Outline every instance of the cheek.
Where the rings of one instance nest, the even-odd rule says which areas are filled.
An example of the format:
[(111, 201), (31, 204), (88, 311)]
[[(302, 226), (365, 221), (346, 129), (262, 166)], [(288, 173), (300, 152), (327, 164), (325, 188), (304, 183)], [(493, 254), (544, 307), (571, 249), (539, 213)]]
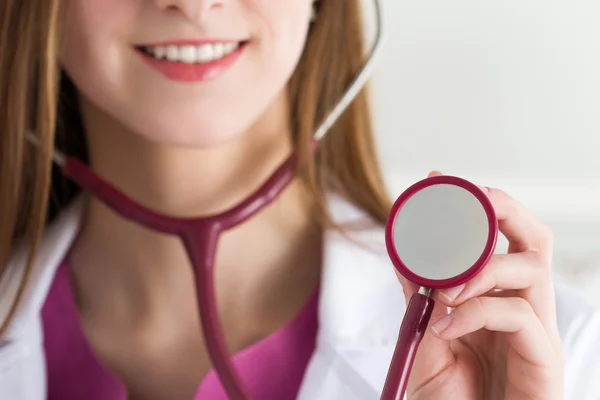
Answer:
[(267, 81), (278, 81), (278, 85), (284, 85), (293, 72), (303, 51), (309, 27), (310, 12), (312, 3), (308, 0), (289, 0), (285, 1), (273, 0), (255, 0), (250, 2), (254, 4), (263, 20), (263, 27), (257, 45), (261, 54), (261, 61), (260, 66), (262, 73)]
[(64, 39), (61, 51), (61, 62), (64, 68), (79, 87), (89, 87), (89, 90), (97, 90), (119, 69), (119, 65), (122, 59), (118, 53), (123, 51), (123, 39), (128, 37), (141, 0), (73, 0), (67, 5), (64, 23)]
[(63, 25), (64, 33), (64, 45), (61, 53), (64, 58), (71, 57), (83, 51), (87, 54), (97, 51), (99, 46), (107, 47), (111, 45), (110, 41), (115, 42), (119, 36), (125, 37), (130, 33), (137, 11), (140, 6), (140, 0), (71, 0), (66, 7)]
[(227, 94), (223, 93), (216, 97), (221, 101), (213, 103), (216, 112), (212, 115), (236, 116), (239, 123), (237, 127), (243, 129), (261, 117), (274, 99), (282, 93), (295, 69), (302, 54), (306, 40), (312, 3), (307, 0), (245, 0), (245, 4), (251, 16), (250, 20), (255, 21), (257, 27), (246, 60), (235, 73), (235, 85), (232, 92)]

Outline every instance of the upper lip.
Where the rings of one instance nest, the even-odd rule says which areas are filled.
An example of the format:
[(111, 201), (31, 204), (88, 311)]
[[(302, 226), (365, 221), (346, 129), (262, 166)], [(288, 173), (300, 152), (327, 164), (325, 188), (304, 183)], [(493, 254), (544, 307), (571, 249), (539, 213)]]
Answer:
[(247, 41), (247, 39), (178, 39), (176, 40), (169, 40), (153, 42), (144, 43), (136, 45), (136, 47), (146, 47), (167, 46), (171, 45), (176, 46), (192, 45), (196, 46), (206, 44), (229, 43), (238, 43)]

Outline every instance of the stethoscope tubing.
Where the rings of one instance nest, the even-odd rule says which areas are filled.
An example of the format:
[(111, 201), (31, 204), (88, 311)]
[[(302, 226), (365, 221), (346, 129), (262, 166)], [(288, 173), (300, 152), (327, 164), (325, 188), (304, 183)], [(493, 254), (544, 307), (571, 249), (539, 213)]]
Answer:
[[(60, 168), (64, 175), (76, 183), (82, 188), (102, 201), (121, 216), (163, 233), (178, 236), (183, 242), (195, 271), (197, 298), (202, 329), (206, 346), (212, 363), (229, 397), (234, 400), (249, 400), (252, 399), (233, 365), (226, 344), (216, 305), (213, 271), (215, 254), (219, 237), (222, 232), (245, 221), (272, 202), (288, 185), (295, 177), (295, 155), (290, 156), (256, 192), (233, 208), (217, 215), (195, 218), (175, 218), (163, 215), (138, 204), (114, 188), (77, 159), (63, 154), (56, 149), (53, 154), (53, 160)], [(383, 30), (380, 0), (372, 0), (375, 8), (376, 28), (374, 43), (366, 61), (339, 101), (316, 130), (313, 136), (313, 150), (316, 151), (320, 142), (329, 130), (364, 87), (373, 70), (375, 61), (381, 47)], [(26, 134), (29, 141), (37, 146), (38, 140), (31, 131)]]
[(401, 325), (397, 342), (381, 396), (380, 400), (404, 400), (405, 394), (417, 351), (427, 329), (433, 310), (435, 303), (432, 297), (432, 291), (425, 288), (421, 288), (418, 292), (413, 294), (409, 302), (403, 321)]

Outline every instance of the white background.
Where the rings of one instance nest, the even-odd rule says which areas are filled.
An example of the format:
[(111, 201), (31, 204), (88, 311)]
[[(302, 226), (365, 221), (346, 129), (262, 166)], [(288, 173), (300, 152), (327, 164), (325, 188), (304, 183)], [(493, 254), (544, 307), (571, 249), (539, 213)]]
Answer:
[(396, 196), (411, 183), (426, 176), (428, 170), (437, 169), (487, 185), (501, 187), (532, 209), (553, 227), (556, 235), (556, 271), (559, 278), (584, 289), (589, 296), (600, 303), (600, 156), (600, 13), (600, 0), (505, 0), (499, 1), (463, 0), (382, 0), (385, 36), (372, 84), (379, 150), (392, 196)]

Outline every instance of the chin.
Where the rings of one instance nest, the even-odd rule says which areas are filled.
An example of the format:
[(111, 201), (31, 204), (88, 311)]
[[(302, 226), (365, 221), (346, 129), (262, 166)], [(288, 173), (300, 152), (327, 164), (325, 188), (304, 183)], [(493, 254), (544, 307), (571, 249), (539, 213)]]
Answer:
[(162, 132), (145, 132), (140, 134), (140, 135), (153, 142), (163, 145), (177, 147), (205, 149), (217, 147), (233, 140), (241, 135), (235, 133), (227, 134), (213, 132)]
[[(197, 148), (209, 148), (219, 146), (242, 136), (244, 129), (240, 124), (233, 124), (225, 119), (218, 121), (197, 121), (196, 118), (170, 118), (168, 122), (146, 120), (136, 126), (132, 130), (141, 136), (155, 143), (171, 146)], [(187, 121), (186, 123), (176, 124), (171, 123), (174, 121)]]

